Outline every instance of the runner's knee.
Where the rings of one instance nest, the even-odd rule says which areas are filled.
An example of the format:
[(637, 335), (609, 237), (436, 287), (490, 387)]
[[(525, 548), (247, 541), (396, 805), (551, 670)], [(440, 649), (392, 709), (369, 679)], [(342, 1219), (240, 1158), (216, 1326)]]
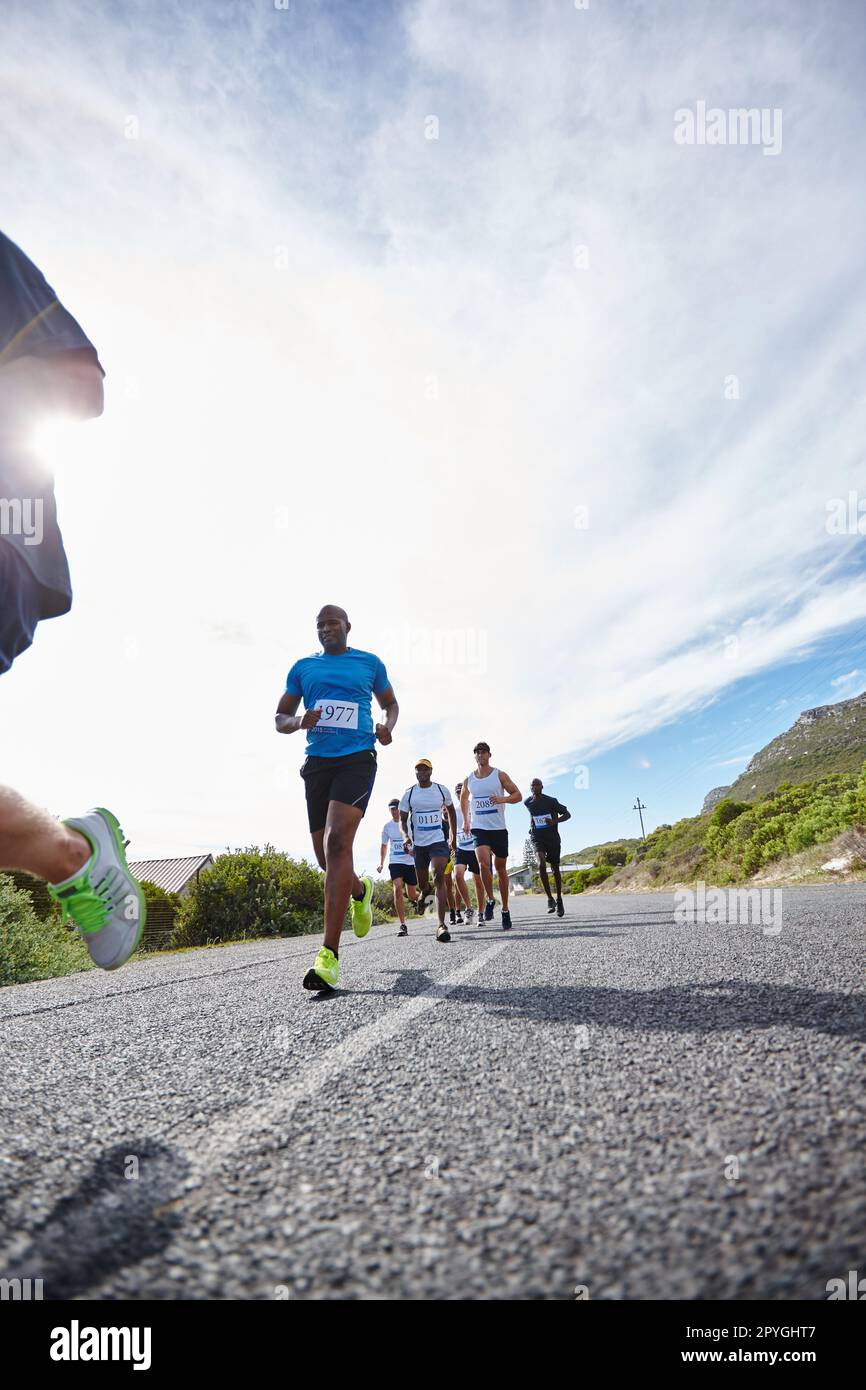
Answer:
[(353, 837), (342, 827), (329, 826), (325, 831), (324, 842), (324, 852), (326, 859), (351, 854)]

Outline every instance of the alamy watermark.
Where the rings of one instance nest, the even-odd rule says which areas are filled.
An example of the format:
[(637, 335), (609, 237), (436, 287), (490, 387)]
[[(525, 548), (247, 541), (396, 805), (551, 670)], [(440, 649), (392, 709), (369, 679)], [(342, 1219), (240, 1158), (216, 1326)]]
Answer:
[(440, 669), (461, 669), (481, 677), (488, 672), (488, 631), (484, 628), (471, 627), (449, 628), (417, 627), (405, 623), (400, 629), (385, 630), (379, 641), (379, 647), (391, 654), (391, 664), (399, 666), (424, 666)]
[(24, 537), (24, 545), (40, 545), (43, 538), (43, 498), (6, 498), (0, 497), (0, 536), (17, 535)]
[(685, 889), (675, 892), (674, 917), (676, 924), (681, 926), (703, 922), (709, 925), (745, 925), (760, 926), (764, 936), (778, 936), (782, 930), (782, 889), (745, 889), (709, 887), (701, 880), (693, 889)]
[(39, 1278), (33, 1279), (29, 1278), (0, 1278), (0, 1301), (41, 1301), (43, 1297), (43, 1279)]
[(705, 100), (698, 100), (694, 108), (680, 108), (674, 114), (674, 141), (681, 145), (761, 145), (764, 155), (774, 156), (780, 154), (782, 147), (782, 108), (708, 108)]
[(839, 1277), (830, 1279), (825, 1286), (829, 1301), (849, 1300), (858, 1301), (866, 1301), (866, 1278), (860, 1278), (858, 1270), (848, 1270), (847, 1281)]
[(829, 535), (866, 535), (866, 496), (861, 497), (856, 490), (850, 490), (845, 498), (829, 498), (826, 503), (827, 516), (825, 526)]

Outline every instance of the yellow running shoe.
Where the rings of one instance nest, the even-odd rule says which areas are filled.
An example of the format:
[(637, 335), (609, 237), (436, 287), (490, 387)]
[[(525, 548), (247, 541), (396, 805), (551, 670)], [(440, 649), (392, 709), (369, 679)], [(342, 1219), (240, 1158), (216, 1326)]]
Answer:
[(360, 879), (365, 889), (364, 895), (361, 900), (351, 899), (351, 918), (353, 930), (356, 936), (361, 938), (367, 935), (372, 925), (373, 916), (372, 905), (373, 881), (369, 876), (365, 876)]
[(329, 948), (323, 946), (318, 952), (314, 965), (306, 974), (303, 981), (303, 987), (308, 990), (327, 991), (337, 986), (339, 975), (339, 963), (337, 958)]

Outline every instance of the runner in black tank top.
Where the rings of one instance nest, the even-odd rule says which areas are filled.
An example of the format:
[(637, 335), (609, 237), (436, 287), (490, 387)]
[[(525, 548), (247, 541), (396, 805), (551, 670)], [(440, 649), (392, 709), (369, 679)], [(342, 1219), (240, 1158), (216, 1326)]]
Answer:
[[(571, 817), (569, 811), (553, 797), (543, 795), (543, 783), (537, 778), (531, 782), (531, 796), (523, 802), (531, 817), (531, 836), (538, 855), (539, 871), (548, 900), (548, 913), (555, 912), (561, 918), (564, 914), (560, 866), (561, 845), (558, 826)], [(552, 897), (547, 872), (548, 862), (553, 872), (556, 890), (556, 900)]]

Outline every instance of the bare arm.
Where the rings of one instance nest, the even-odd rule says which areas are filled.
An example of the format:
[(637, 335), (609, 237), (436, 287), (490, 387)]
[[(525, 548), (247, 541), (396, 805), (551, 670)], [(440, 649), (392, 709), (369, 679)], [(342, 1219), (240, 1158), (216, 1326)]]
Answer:
[(392, 733), (399, 716), (399, 706), (392, 686), (388, 685), (382, 692), (376, 692), (376, 698), (385, 715), (385, 723), (376, 723), (375, 730), (376, 739), (382, 744), (386, 745), (392, 743)]
[(403, 831), (404, 841), (404, 850), (408, 852), (411, 842), (411, 837), (408, 826), (408, 812), (400, 810), (400, 816), (401, 826)]
[(571, 818), (570, 813), (567, 808), (563, 807), (556, 815), (554, 823), (556, 825), (563, 823)]
[(468, 786), (468, 779), (466, 779), (461, 790), (460, 806), (463, 819), (463, 828), (467, 834), (469, 830), (469, 802), (470, 794)]
[(285, 691), (278, 704), (275, 719), (275, 725), (277, 733), (292, 733), (300, 729), (306, 729), (314, 727), (318, 722), (321, 713), (318, 709), (306, 710), (302, 717), (296, 714), (302, 697)]
[(499, 776), (501, 784), (507, 794), (505, 797), (499, 797), (495, 796), (490, 799), (497, 804), (518, 804), (522, 799), (522, 794), (515, 784), (506, 773), (500, 770)]
[(450, 825), (451, 848), (456, 850), (457, 823), (455, 806), (451, 803), (446, 808)]

